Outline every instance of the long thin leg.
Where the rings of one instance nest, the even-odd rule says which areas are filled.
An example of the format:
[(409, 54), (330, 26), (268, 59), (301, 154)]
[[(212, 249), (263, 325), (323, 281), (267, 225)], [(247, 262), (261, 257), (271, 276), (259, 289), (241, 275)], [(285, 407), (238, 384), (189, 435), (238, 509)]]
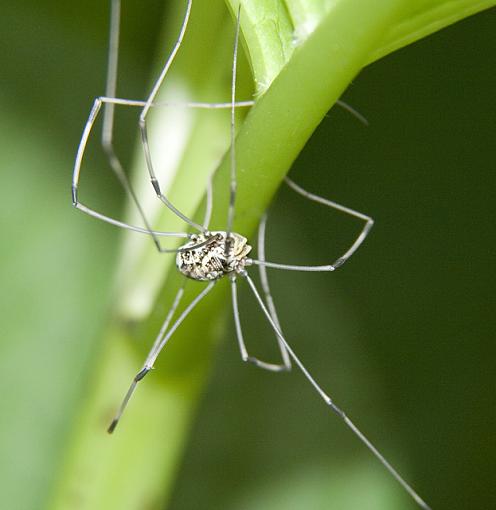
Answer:
[(107, 102), (107, 98), (97, 98), (94, 102), (84, 129), (79, 145), (74, 166), (72, 184), (72, 200), (73, 206), (89, 215), (101, 220), (117, 226), (123, 228), (133, 231), (148, 234), (153, 232), (153, 236), (179, 237), (184, 238), (190, 238), (189, 234), (180, 232), (173, 232), (151, 231), (151, 229), (141, 227), (128, 224), (102, 214), (86, 206), (78, 200), (78, 188), (82, 162), (89, 137), (96, 119), (101, 109), (102, 104)]
[[(237, 56), (239, 39), (241, 3), (238, 8), (233, 55), (231, 91), (231, 143), (230, 152), (231, 164), (230, 187), (230, 194), (226, 234), (226, 254), (228, 250), (228, 240), (232, 231), (234, 218), (237, 187), (235, 143), (235, 112), (236, 90), (237, 62)], [(279, 364), (268, 363), (257, 358), (249, 355), (244, 340), (240, 319), (237, 295), (237, 288), (236, 277), (234, 274), (231, 278), (231, 294), (236, 333), (238, 341), (241, 356), (243, 361), (251, 363), (260, 368), (270, 371), (277, 372), (291, 370), (291, 365), (288, 355), (282, 343), (278, 340), (279, 347), (281, 352), (283, 363)], [(265, 278), (264, 284), (267, 291), (267, 295), (272, 307), (271, 312), (273, 311), (276, 323), (279, 324), (278, 320), (268, 286), (267, 278)], [(264, 235), (262, 232), (261, 251), (261, 257), (264, 258)], [(260, 232), (259, 234), (259, 246), (260, 244)]]
[[(74, 166), (72, 184), (72, 202), (75, 207), (83, 212), (108, 223), (133, 231), (146, 234), (152, 234), (155, 236), (163, 236), (187, 238), (191, 236), (186, 233), (166, 232), (153, 230), (128, 224), (102, 214), (88, 207), (80, 202), (78, 195), (79, 179), (85, 150), (95, 122), (101, 110), (102, 105), (107, 104), (137, 107), (141, 107), (147, 104), (143, 101), (127, 100), (127, 99), (107, 97), (103, 96), (95, 99), (83, 132), (79, 145)], [(193, 102), (180, 104), (180, 103), (164, 103), (158, 103), (156, 107), (167, 106), (207, 109), (223, 109), (232, 107), (232, 103), (201, 103)], [(237, 106), (247, 107), (252, 105), (253, 101), (237, 102)], [(161, 252), (174, 252), (178, 250), (170, 250), (162, 248)]]
[[(282, 331), (273, 299), (271, 293), (266, 268), (266, 267), (260, 264), (259, 269), (260, 280), (265, 297), (266, 303), (270, 314), (279, 331)], [(265, 234), (267, 218), (267, 214), (264, 214), (260, 222), (258, 232), (258, 253), (259, 259), (263, 262), (265, 262)], [(287, 371), (291, 369), (291, 360), (284, 345), (277, 336), (277, 338), (282, 358)]]
[[(162, 248), (157, 236), (189, 237), (184, 233), (158, 232), (152, 230), (143, 210), (115, 152), (113, 145), (113, 132), (115, 104), (129, 104), (133, 102), (116, 99), (119, 41), (120, 19), (120, 0), (112, 0), (111, 7), (111, 13), (110, 34), (106, 94), (107, 98), (99, 98), (95, 101), (82, 136), (76, 159), (73, 177), (72, 193), (73, 205), (87, 214), (120, 227), (143, 233), (151, 234), (157, 248), (160, 252), (173, 252), (177, 251)], [(78, 200), (78, 184), (83, 154), (92, 128), (103, 103), (104, 105), (104, 116), (101, 142), (104, 150), (108, 157), (111, 167), (124, 189), (128, 192), (135, 204), (142, 218), (146, 228), (137, 227), (111, 218), (87, 207)], [(115, 99), (115, 101), (108, 100), (108, 98)]]
[(236, 90), (237, 68), (237, 60), (239, 37), (240, 25), (241, 3), (238, 8), (236, 24), (235, 37), (233, 53), (232, 69), (231, 92), (231, 115), (230, 136), (231, 140), (230, 153), (230, 192), (228, 213), (226, 233), (226, 255), (228, 251), (228, 241), (232, 232), (235, 210), (235, 206), (237, 187), (236, 164), (235, 139), (235, 112)]
[(184, 288), (188, 280), (184, 279), (182, 284), (179, 289), (176, 295), (158, 334), (149, 353), (156, 352), (169, 326), (171, 320), (184, 294)]
[(364, 241), (368, 234), (374, 223), (373, 219), (366, 215), (337, 203), (313, 194), (305, 190), (299, 186), (286, 176), (285, 181), (292, 189), (306, 198), (348, 214), (364, 221), (365, 223), (361, 231), (349, 249), (342, 255), (329, 265), (312, 266), (302, 265), (289, 265), (269, 262), (253, 259), (247, 259), (248, 264), (262, 265), (268, 267), (279, 269), (302, 271), (333, 271), (341, 266), (348, 260)]
[(206, 232), (204, 226), (197, 223), (185, 215), (180, 211), (163, 195), (153, 167), (151, 153), (149, 145), (146, 120), (148, 113), (163, 82), (167, 73), (169, 70), (181, 45), (189, 20), (191, 10), (192, 0), (187, 0), (187, 7), (178, 38), (171, 53), (168, 58), (152, 90), (140, 115), (139, 121), (139, 125), (144, 153), (147, 167), (149, 174), (151, 183), (159, 199), (175, 214), (184, 221), (197, 230), (201, 232)]
[[(249, 355), (246, 348), (240, 321), (239, 309), (238, 305), (236, 276), (232, 275), (231, 278), (231, 289), (233, 312), (235, 323), (235, 327), (242, 361), (251, 363), (258, 367), (269, 371), (276, 372), (286, 371), (290, 369), (291, 365), (287, 365), (284, 360), (284, 364), (275, 364), (266, 362)], [(286, 351), (283, 352), (288, 356), (287, 355)]]
[(263, 312), (276, 334), (284, 345), (290, 356), (306, 378), (329, 407), (343, 420), (346, 425), (371, 452), (421, 508), (425, 510), (430, 510), (430, 508), (417, 493), (400, 475), (377, 449), (335, 403), (328, 394), (323, 391), (323, 390), (305, 367), (289, 345), (269, 313), (253, 281), (246, 272), (240, 274), (245, 277)]
[(170, 329), (168, 329), (171, 318), (176, 310), (183, 295), (184, 284), (179, 290), (156, 339), (141, 369), (134, 378), (119, 408), (108, 429), (108, 433), (112, 433), (115, 429), (138, 383), (151, 371), (158, 356), (168, 341), (179, 326), (183, 321), (203, 298), (208, 294), (216, 282), (214, 281), (208, 284), (201, 293), (197, 295), (195, 299), (189, 304), (174, 323)]
[(196, 306), (211, 290), (217, 281), (212, 281), (204, 288), (186, 308), (175, 322), (162, 340), (153, 347), (148, 356), (145, 363), (144, 368), (151, 370), (158, 356), (171, 336), (183, 321)]
[[(213, 103), (189, 101), (182, 102), (170, 101), (158, 101), (150, 104), (150, 107), (155, 108), (171, 107), (182, 108), (214, 109), (229, 109), (233, 106), (231, 102), (225, 102)], [(100, 96), (102, 102), (110, 103), (117, 105), (135, 107), (140, 107), (142, 108), (148, 104), (146, 101), (113, 97)], [(243, 107), (250, 107), (255, 104), (255, 100), (248, 100), (244, 101), (238, 101), (234, 104), (236, 108)]]
[[(133, 380), (122, 402), (116, 415), (112, 421), (108, 429), (108, 433), (112, 433), (115, 429), (139, 381), (146, 373), (142, 374), (144, 366)], [(175, 312), (184, 292), (184, 283), (178, 291), (172, 304), (153, 345), (151, 352), (155, 350), (160, 343), (169, 326), (171, 319)]]
[(347, 103), (341, 100), (337, 100), (336, 103), (339, 106), (343, 109), (347, 111), (363, 124), (366, 126), (370, 125), (369, 124), (368, 120), (359, 112), (350, 105)]
[[(138, 200), (135, 192), (114, 149), (113, 142), (114, 110), (116, 105), (141, 107), (147, 110), (152, 107), (172, 106), (179, 107), (213, 109), (233, 108), (232, 102), (224, 103), (186, 102), (187, 103), (162, 102), (154, 103), (151, 97), (146, 101), (123, 99), (116, 97), (119, 43), (121, 0), (112, 0), (111, 7), (110, 38), (109, 45), (106, 96), (100, 97), (95, 100), (81, 138), (74, 167), (72, 187), (72, 201), (74, 206), (80, 210), (96, 218), (114, 225), (137, 232), (151, 235), (157, 248), (161, 252), (174, 252), (178, 250), (162, 248), (159, 241), (158, 236), (191, 237), (185, 233), (180, 233), (156, 231), (152, 229)], [(88, 207), (79, 201), (78, 192), (78, 186), (82, 160), (92, 128), (103, 104), (104, 106), (104, 116), (101, 142), (111, 167), (124, 189), (131, 197), (143, 221), (145, 228), (128, 224), (100, 213)], [(180, 37), (152, 94), (154, 98), (179, 47), (185, 31), (191, 5), (190, 0), (188, 6)], [(234, 104), (234, 107), (248, 107), (253, 105), (255, 101), (242, 101)]]
[[(113, 143), (113, 135), (115, 104), (108, 102), (104, 102), (104, 113), (101, 143), (109, 161), (111, 168), (116, 175), (121, 184), (133, 201), (146, 228), (151, 235), (156, 247), (159, 252), (169, 252), (173, 250), (163, 248), (158, 237), (154, 233), (142, 207), (132, 186), (115, 151)], [(109, 44), (108, 67), (106, 89), (105, 93), (107, 97), (116, 97), (119, 48), (120, 14), (121, 0), (112, 0), (111, 7), (110, 39)]]

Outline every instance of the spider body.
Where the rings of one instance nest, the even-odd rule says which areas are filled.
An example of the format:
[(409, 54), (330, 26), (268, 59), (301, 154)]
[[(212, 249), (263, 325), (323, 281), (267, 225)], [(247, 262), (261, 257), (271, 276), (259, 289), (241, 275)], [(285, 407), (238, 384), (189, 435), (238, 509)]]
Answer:
[(224, 230), (193, 235), (187, 243), (179, 249), (176, 258), (176, 265), (179, 271), (188, 278), (198, 281), (211, 281), (219, 279), (228, 274), (241, 272), (247, 264), (247, 256), (252, 248), (245, 237), (233, 232), (228, 235)]

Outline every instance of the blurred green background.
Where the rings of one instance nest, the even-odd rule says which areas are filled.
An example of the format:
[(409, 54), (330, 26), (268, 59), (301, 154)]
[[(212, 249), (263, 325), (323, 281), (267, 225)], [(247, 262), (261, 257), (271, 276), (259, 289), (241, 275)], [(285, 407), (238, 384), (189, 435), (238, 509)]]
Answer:
[[(496, 508), (495, 359), (494, 311), (495, 269), (495, 175), (494, 140), (495, 118), (496, 10), (479, 14), (385, 58), (362, 71), (344, 97), (370, 120), (367, 129), (342, 110), (334, 109), (322, 123), (291, 171), (291, 176), (304, 187), (373, 216), (377, 223), (366, 243), (345, 268), (331, 275), (273, 273), (272, 284), (283, 326), (292, 345), (326, 389), (435, 509)], [(0, 497), (2, 509), (43, 508), (58, 479), (70, 431), (86, 396), (110, 299), (120, 232), (70, 209), (70, 188), (72, 160), (91, 101), (104, 90), (108, 10), (106, 2), (65, 3), (28, 1), (2, 4), (0, 23), (0, 216), (2, 224), (0, 377), (2, 392), (0, 428)], [(278, 376), (241, 364), (230, 322), (178, 476), (169, 509), (356, 509), (410, 508), (407, 498), (370, 455), (316, 397), (299, 372)], [(268, 255), (275, 260), (324, 262), (354, 237), (356, 222), (311, 205), (283, 188), (273, 205), (268, 230)], [(144, 97), (164, 9), (158, 1), (128, 5), (124, 18), (122, 75), (126, 97)], [(248, 293), (240, 294), (247, 336), (258, 350), (270, 333)], [(84, 191), (117, 211), (122, 204), (104, 174)]]

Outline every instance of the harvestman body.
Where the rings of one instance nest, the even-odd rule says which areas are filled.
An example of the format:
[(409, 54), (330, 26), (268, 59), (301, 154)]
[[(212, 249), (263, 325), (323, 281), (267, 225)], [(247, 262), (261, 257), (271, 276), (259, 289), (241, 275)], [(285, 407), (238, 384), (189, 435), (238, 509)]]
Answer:
[(244, 272), (244, 268), (247, 263), (247, 256), (252, 248), (244, 237), (236, 233), (230, 233), (229, 238), (227, 232), (212, 232), (212, 233), (196, 235), (178, 251), (176, 258), (176, 265), (178, 269), (184, 276), (197, 281), (210, 281), (217, 280), (226, 275)]
[[(373, 220), (364, 214), (308, 192), (289, 179), (285, 179), (286, 184), (297, 193), (308, 199), (352, 216), (365, 222), (361, 232), (348, 250), (331, 264), (317, 266), (289, 265), (265, 261), (265, 238), (266, 214), (261, 220), (258, 233), (258, 259), (248, 258), (252, 249), (245, 237), (233, 231), (236, 195), (235, 108), (251, 106), (253, 101), (236, 102), (236, 76), (241, 4), (238, 10), (232, 68), (231, 101), (227, 103), (187, 103), (182, 106), (194, 108), (229, 108), (231, 112), (231, 147), (230, 197), (226, 230), (210, 231), (209, 226), (212, 209), (212, 197), (211, 180), (207, 188), (207, 205), (203, 224), (197, 223), (178, 210), (163, 194), (155, 173), (148, 141), (147, 122), (148, 113), (151, 108), (160, 106), (155, 100), (159, 90), (180, 47), (188, 24), (193, 0), (186, 0), (186, 11), (178, 38), (147, 101), (140, 101), (116, 98), (116, 89), (120, 19), (120, 0), (112, 0), (109, 59), (106, 95), (95, 100), (80, 141), (74, 168), (72, 184), (72, 200), (75, 207), (92, 216), (122, 228), (150, 235), (160, 253), (176, 253), (176, 267), (188, 279), (209, 283), (186, 307), (175, 321), (170, 324), (184, 294), (184, 283), (180, 288), (142, 368), (134, 378), (115, 417), (108, 429), (110, 433), (114, 431), (137, 385), (152, 368), (158, 356), (176, 330), (193, 309), (211, 290), (217, 281), (226, 276), (230, 278), (232, 304), (237, 338), (242, 359), (264, 369), (276, 372), (290, 370), (293, 361), (326, 404), (335, 412), (399, 483), (420, 507), (426, 510), (431, 509), (324, 391), (298, 358), (283, 335), (269, 286), (266, 267), (284, 270), (329, 272), (333, 271), (345, 263), (363, 242), (373, 225)], [(165, 232), (153, 230), (145, 214), (114, 150), (113, 139), (114, 105), (121, 105), (142, 108), (139, 120), (142, 145), (150, 181), (157, 196), (169, 209), (197, 232), (193, 234), (182, 232)], [(102, 144), (111, 168), (134, 203), (142, 219), (144, 227), (128, 224), (100, 213), (82, 204), (78, 196), (79, 179), (83, 157), (93, 126), (103, 106), (104, 110)], [(245, 345), (240, 320), (237, 296), (237, 277), (245, 279), (276, 336), (281, 356), (280, 364), (269, 363), (250, 356)], [(159, 237), (173, 237), (186, 239), (185, 243), (177, 249), (162, 248)], [(263, 295), (260, 294), (247, 270), (252, 265), (258, 265)], [(339, 104), (363, 120), (361, 116), (344, 103)]]

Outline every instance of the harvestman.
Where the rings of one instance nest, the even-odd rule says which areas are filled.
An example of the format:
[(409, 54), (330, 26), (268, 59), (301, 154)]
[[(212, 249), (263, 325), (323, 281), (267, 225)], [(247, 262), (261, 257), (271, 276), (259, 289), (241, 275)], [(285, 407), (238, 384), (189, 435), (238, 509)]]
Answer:
[[(373, 225), (371, 218), (354, 210), (308, 192), (289, 179), (285, 179), (286, 184), (297, 193), (310, 200), (327, 206), (362, 220), (365, 225), (349, 249), (331, 264), (316, 266), (290, 265), (265, 261), (265, 230), (267, 215), (263, 216), (258, 229), (258, 259), (248, 257), (252, 249), (245, 237), (233, 231), (236, 196), (235, 108), (252, 106), (253, 101), (236, 102), (236, 77), (241, 5), (237, 16), (232, 66), (231, 101), (227, 103), (186, 103), (182, 106), (194, 108), (230, 108), (231, 113), (230, 148), (230, 196), (226, 229), (221, 231), (209, 231), (212, 208), (212, 190), (210, 182), (207, 188), (206, 210), (203, 224), (197, 223), (178, 210), (163, 194), (155, 173), (148, 140), (147, 117), (151, 108), (165, 104), (154, 102), (159, 90), (181, 45), (189, 20), (193, 0), (186, 0), (186, 10), (177, 40), (146, 102), (116, 98), (116, 93), (120, 16), (120, 0), (112, 0), (109, 54), (106, 95), (95, 100), (81, 138), (74, 167), (72, 186), (72, 200), (75, 207), (92, 216), (119, 227), (150, 235), (160, 253), (176, 253), (176, 264), (179, 271), (189, 279), (209, 282), (207, 286), (195, 297), (171, 326), (171, 321), (183, 296), (184, 284), (178, 290), (170, 309), (143, 366), (134, 378), (116, 415), (109, 426), (108, 432), (113, 433), (137, 385), (153, 367), (158, 356), (178, 327), (203, 298), (212, 290), (218, 280), (227, 275), (231, 285), (231, 295), (236, 333), (242, 359), (263, 369), (275, 372), (291, 370), (293, 361), (327, 405), (335, 412), (408, 493), (421, 508), (430, 510), (430, 508), (319, 385), (302, 363), (284, 337), (270, 290), (266, 268), (297, 271), (327, 272), (336, 270), (348, 260), (363, 242)], [(115, 152), (113, 144), (114, 105), (140, 107), (139, 126), (143, 150), (150, 181), (158, 198), (174, 213), (197, 232), (193, 234), (182, 232), (166, 232), (153, 230)], [(104, 114), (101, 143), (111, 168), (137, 208), (145, 227), (128, 224), (100, 213), (84, 205), (78, 199), (78, 184), (83, 157), (89, 137), (103, 104)], [(265, 362), (250, 355), (245, 344), (239, 314), (237, 292), (237, 277), (245, 279), (276, 336), (281, 357), (279, 364)], [(184, 245), (176, 249), (168, 249), (161, 246), (160, 237), (174, 237), (187, 239)], [(258, 265), (263, 297), (248, 274), (247, 267)], [(343, 107), (360, 116), (345, 104), (341, 103)]]

